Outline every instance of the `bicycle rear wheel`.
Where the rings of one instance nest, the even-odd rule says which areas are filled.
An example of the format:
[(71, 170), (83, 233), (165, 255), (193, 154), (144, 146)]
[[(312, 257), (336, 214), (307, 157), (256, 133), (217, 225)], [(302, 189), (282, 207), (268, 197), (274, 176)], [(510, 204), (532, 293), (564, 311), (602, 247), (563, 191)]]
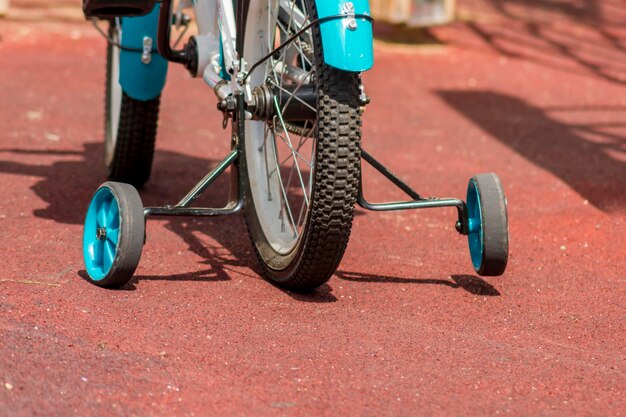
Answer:
[[(124, 92), (119, 82), (120, 70), (120, 48), (108, 42), (107, 49), (107, 56), (105, 102), (105, 127), (104, 160), (107, 176), (110, 180), (131, 184), (140, 189), (150, 177), (154, 151), (160, 102), (160, 95), (153, 99), (145, 101), (133, 99)], [(112, 41), (118, 43), (122, 42), (122, 31), (118, 18), (110, 21), (108, 34)]]
[[(246, 162), (249, 180), (245, 191), (246, 217), (249, 233), (266, 279), (291, 290), (308, 290), (318, 287), (329, 279), (338, 267), (348, 242), (357, 194), (360, 168), (360, 137), (359, 76), (330, 67), (324, 63), (319, 28), (314, 26), (251, 74), (250, 80), (257, 102), (253, 120), (245, 122)], [(292, 36), (317, 17), (314, 1), (307, 0), (272, 0), (252, 0), (246, 21), (243, 55), (247, 63), (251, 65)]]

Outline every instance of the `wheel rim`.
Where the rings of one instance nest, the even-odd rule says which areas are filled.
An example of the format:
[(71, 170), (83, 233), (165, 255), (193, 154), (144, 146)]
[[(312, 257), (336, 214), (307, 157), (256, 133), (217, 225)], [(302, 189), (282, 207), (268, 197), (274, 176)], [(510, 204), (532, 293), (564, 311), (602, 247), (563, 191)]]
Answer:
[(480, 196), (476, 181), (472, 178), (468, 184), (467, 199), (466, 203), (468, 212), (468, 239), (469, 249), (473, 266), (476, 271), (480, 271), (483, 260), (484, 245), (483, 234), (483, 222), (480, 201)]
[[(118, 131), (121, 111), (122, 97), (122, 88), (119, 82), (120, 68), (120, 49), (112, 44), (111, 45), (110, 67), (109, 90), (108, 110), (109, 118), (106, 122), (105, 149), (105, 161), (107, 166), (111, 165), (114, 155), (115, 148), (117, 141)], [(122, 40), (122, 31), (119, 19), (116, 18), (113, 24), (114, 28), (111, 32), (111, 38), (116, 43), (121, 44)]]
[(98, 190), (92, 199), (86, 216), (83, 240), (83, 253), (87, 272), (93, 280), (98, 281), (106, 277), (111, 269), (116, 256), (119, 238), (120, 216), (118, 203), (114, 195), (110, 189), (105, 187)]
[[(260, 68), (250, 76), (251, 87), (264, 86), (280, 93), (272, 98), (274, 114), (270, 120), (246, 121), (246, 154), (251, 192), (258, 220), (268, 243), (278, 254), (287, 254), (294, 250), (302, 236), (310, 209), (316, 150), (317, 105), (313, 107), (296, 97), (295, 93), (312, 87), (317, 95), (317, 69), (312, 51), (310, 30), (281, 51), (280, 55), (269, 60), (264, 68)], [(293, 34), (309, 20), (305, 1), (280, 0), (271, 2), (269, 7), (262, 7), (262, 16), (248, 17), (244, 50), (251, 52), (245, 55), (247, 62), (254, 63)], [(304, 104), (308, 106), (312, 116), (305, 121), (287, 122), (283, 116), (292, 106)]]

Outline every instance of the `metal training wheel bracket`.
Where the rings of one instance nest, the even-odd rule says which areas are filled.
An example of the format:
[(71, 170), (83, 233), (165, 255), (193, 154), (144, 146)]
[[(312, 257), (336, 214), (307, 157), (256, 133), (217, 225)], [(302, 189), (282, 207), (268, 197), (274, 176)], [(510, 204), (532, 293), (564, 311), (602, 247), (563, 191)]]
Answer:
[(455, 225), (455, 229), (462, 235), (466, 235), (469, 233), (467, 211), (466, 203), (462, 200), (454, 198), (449, 198), (423, 197), (415, 191), (370, 154), (362, 148), (361, 151), (362, 160), (369, 164), (409, 197), (413, 200), (409, 201), (376, 203), (369, 202), (364, 198), (363, 187), (362, 174), (359, 182), (359, 186), (357, 204), (363, 208), (372, 211), (392, 211), (412, 209), (434, 208), (445, 207), (456, 207), (458, 214), (458, 219)]

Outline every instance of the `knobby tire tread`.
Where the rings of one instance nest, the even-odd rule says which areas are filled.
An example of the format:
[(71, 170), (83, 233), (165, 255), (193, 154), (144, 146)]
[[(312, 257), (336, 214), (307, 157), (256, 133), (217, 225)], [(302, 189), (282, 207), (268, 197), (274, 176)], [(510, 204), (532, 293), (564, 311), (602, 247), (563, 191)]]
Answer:
[[(319, 32), (316, 28), (313, 32), (315, 57), (318, 70), (318, 131), (314, 181), (311, 198), (311, 208), (303, 240), (296, 250), (300, 252), (285, 271), (277, 271), (268, 266), (255, 243), (255, 234), (264, 232), (254, 231), (249, 220), (246, 221), (257, 257), (263, 270), (263, 275), (283, 288), (300, 292), (310, 291), (320, 286), (329, 280), (335, 272), (345, 252), (350, 236), (357, 198), (361, 167), (360, 162), (361, 114), (358, 98), (360, 81), (357, 74), (343, 71), (325, 65), (323, 60), (321, 38)], [(317, 16), (314, 9), (312, 15)]]
[(110, 180), (132, 184), (138, 188), (144, 185), (149, 178), (152, 165), (157, 128), (160, 97), (149, 101), (141, 101), (135, 100), (123, 93), (118, 134), (113, 160), (108, 170), (108, 176)]
[(360, 166), (360, 117), (358, 108), (358, 80), (355, 75), (335, 70), (327, 67), (322, 77), (320, 88), (320, 117), (318, 143), (318, 154), (314, 184), (315, 197), (311, 199), (313, 207), (310, 215), (309, 228), (306, 238), (305, 247), (306, 254), (302, 257), (300, 266), (294, 275), (290, 285), (293, 289), (308, 290), (318, 287), (330, 279), (339, 265), (348, 243), (354, 216), (354, 207), (357, 198)]

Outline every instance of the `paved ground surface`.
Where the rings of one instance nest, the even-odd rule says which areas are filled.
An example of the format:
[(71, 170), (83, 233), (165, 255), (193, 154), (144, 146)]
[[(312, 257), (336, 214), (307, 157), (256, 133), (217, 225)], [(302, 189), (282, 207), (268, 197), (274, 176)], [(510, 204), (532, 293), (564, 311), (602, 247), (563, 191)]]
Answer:
[[(365, 115), (363, 144), (423, 193), (463, 197), (467, 179), (476, 172), (497, 171), (505, 184), (509, 203), (512, 260), (505, 276), (483, 280), (472, 273), (465, 241), (453, 231), (453, 210), (358, 215), (349, 248), (337, 274), (315, 294), (304, 296), (282, 291), (258, 278), (242, 219), (151, 221), (137, 279), (123, 291), (100, 290), (80, 277), (82, 221), (90, 195), (105, 178), (101, 164), (104, 67), (104, 43), (88, 25), (77, 20), (78, 1), (66, 1), (63, 9), (46, 9), (40, 1), (15, 1), (9, 20), (0, 20), (0, 261), (0, 416), (80, 416), (345, 415), (366, 416), (625, 415), (624, 370), (626, 231), (626, 10), (620, 1), (560, 2), (560, 8), (548, 8), (545, 1), (461, 1), (460, 23), (432, 32), (441, 44), (417, 47), (405, 44), (418, 35), (381, 30), (388, 41), (376, 43), (376, 68), (364, 77), (372, 102)], [(213, 94), (179, 68), (172, 68), (164, 96), (153, 178), (141, 195), (147, 204), (173, 202), (224, 154), (228, 145), (214, 110)], [(368, 170), (368, 196), (383, 199), (398, 197)], [(221, 201), (227, 185), (221, 182), (207, 200)]]

